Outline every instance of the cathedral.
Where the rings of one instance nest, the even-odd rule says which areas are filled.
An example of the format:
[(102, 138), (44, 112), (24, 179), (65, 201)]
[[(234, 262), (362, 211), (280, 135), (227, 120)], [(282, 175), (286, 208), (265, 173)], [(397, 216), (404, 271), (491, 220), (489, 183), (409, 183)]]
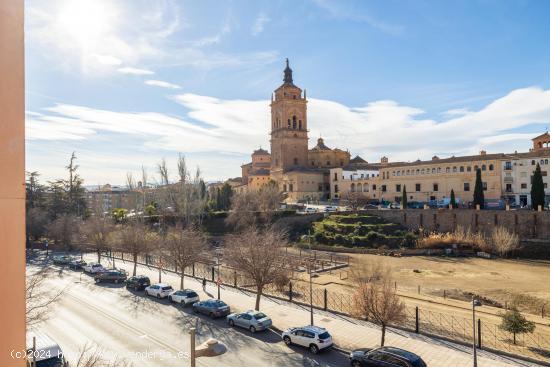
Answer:
[(275, 90), (271, 97), (271, 124), (270, 139), (271, 153), (261, 148), (253, 152), (251, 162), (241, 166), (242, 170), (242, 184), (234, 189), (238, 191), (249, 190), (257, 190), (272, 180), (276, 183), (284, 194), (287, 202), (294, 202), (308, 200), (323, 200), (330, 199), (330, 169), (347, 166), (350, 162), (350, 152), (335, 148), (331, 150), (320, 137), (313, 148), (309, 149), (307, 106), (306, 92), (294, 84), (292, 71), (287, 58), (284, 72), (283, 83)]

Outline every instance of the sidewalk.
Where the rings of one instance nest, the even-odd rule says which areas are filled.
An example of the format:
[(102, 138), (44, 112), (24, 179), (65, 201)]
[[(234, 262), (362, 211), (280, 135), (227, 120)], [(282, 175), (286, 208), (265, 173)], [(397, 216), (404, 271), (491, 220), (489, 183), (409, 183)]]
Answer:
[[(412, 351), (422, 357), (430, 367), (466, 367), (472, 365), (472, 351), (470, 347), (425, 336), (405, 331), (393, 329), (388, 329), (386, 335), (386, 345), (398, 347)], [(342, 349), (349, 350), (362, 347), (372, 348), (377, 346), (380, 342), (381, 333), (378, 327), (370, 323), (314, 309), (314, 323), (319, 326), (324, 327), (332, 334), (335, 344)], [(310, 323), (310, 315), (309, 308), (284, 301), (263, 296), (260, 305), (261, 310), (271, 317), (276, 328), (283, 330), (293, 326), (302, 326)], [(228, 287), (221, 287), (221, 299), (230, 305), (233, 311), (242, 311), (254, 308), (255, 294)], [(498, 355), (482, 350), (478, 352), (478, 367), (534, 367), (540, 365)], [(217, 297), (217, 286), (209, 282), (204, 292), (200, 281), (190, 277), (185, 277), (184, 287), (197, 291), (202, 299)], [(149, 276), (152, 283), (158, 282), (158, 269), (139, 264), (137, 273)], [(179, 288), (179, 276), (170, 272), (163, 272), (162, 281), (171, 284), (175, 289)], [(116, 267), (125, 269), (131, 274), (133, 263), (116, 259)], [(88, 255), (88, 260), (92, 261), (94, 257)], [(109, 259), (103, 258), (101, 262), (105, 263)]]

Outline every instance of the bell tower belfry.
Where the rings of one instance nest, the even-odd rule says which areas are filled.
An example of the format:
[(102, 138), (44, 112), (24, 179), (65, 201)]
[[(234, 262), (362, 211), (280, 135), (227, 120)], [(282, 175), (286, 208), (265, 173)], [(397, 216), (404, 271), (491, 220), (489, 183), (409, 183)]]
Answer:
[(277, 88), (271, 98), (271, 170), (273, 178), (277, 180), (283, 172), (299, 167), (307, 167), (308, 151), (307, 106), (306, 93), (293, 83), (292, 69), (290, 69), (288, 59), (286, 59), (286, 67), (284, 70), (283, 84)]

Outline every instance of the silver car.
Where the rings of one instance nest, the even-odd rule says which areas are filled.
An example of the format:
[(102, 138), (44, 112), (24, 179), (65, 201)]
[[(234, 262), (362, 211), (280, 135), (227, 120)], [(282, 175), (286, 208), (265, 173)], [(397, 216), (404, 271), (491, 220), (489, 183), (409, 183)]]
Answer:
[(230, 326), (239, 326), (245, 328), (249, 330), (253, 333), (257, 331), (265, 330), (272, 325), (272, 320), (268, 316), (261, 312), (251, 310), (241, 313), (234, 313), (227, 316), (227, 321)]

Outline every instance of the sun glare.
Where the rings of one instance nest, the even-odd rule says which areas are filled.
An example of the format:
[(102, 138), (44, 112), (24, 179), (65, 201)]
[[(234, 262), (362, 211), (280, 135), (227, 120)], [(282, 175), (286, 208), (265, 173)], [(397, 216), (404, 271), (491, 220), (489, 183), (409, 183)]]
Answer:
[(67, 0), (62, 6), (58, 14), (58, 25), (71, 37), (75, 40), (76, 45), (85, 50), (93, 49), (109, 32), (113, 28), (115, 19), (115, 14), (114, 10), (110, 4), (104, 1), (98, 0)]

